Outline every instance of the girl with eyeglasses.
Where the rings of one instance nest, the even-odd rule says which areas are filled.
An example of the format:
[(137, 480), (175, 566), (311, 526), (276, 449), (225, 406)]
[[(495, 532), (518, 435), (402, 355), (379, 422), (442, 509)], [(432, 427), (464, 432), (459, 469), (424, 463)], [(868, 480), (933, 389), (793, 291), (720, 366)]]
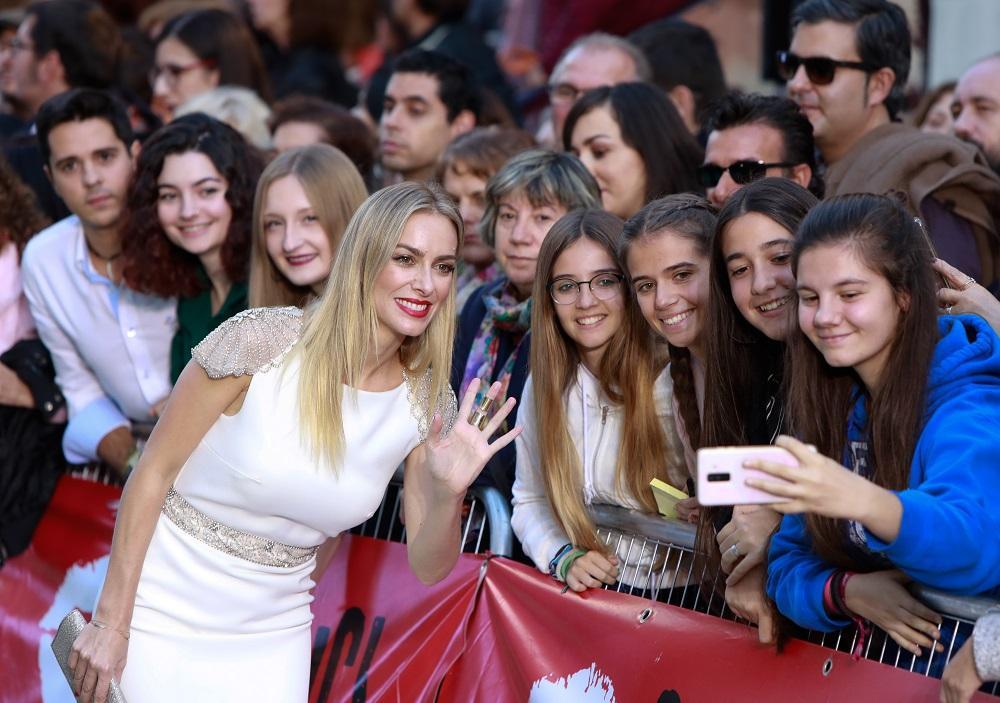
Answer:
[(270, 102), (271, 94), (265, 69), (258, 48), (248, 27), (237, 15), (223, 9), (207, 9), (188, 12), (176, 17), (167, 23), (156, 39), (154, 65), (150, 72), (149, 79), (153, 94), (153, 109), (164, 122), (171, 121), (177, 108), (190, 99), (221, 86), (240, 86), (253, 90), (264, 102)]
[(513, 496), (512, 526), (526, 553), (539, 569), (579, 592), (619, 582), (644, 591), (670, 586), (670, 573), (662, 579), (650, 552), (617, 553), (599, 538), (587, 506), (601, 502), (655, 513), (656, 507), (649, 484), (654, 477), (671, 482), (684, 475), (682, 451), (674, 430), (670, 379), (637, 304), (625, 285), (625, 271), (618, 253), (623, 223), (619, 218), (600, 210), (578, 210), (559, 219), (541, 246), (533, 293), (531, 367), (533, 371), (523, 389), (521, 418), (522, 432), (516, 441), (517, 460)]
[(790, 259), (798, 293), (791, 306), (800, 327), (789, 335), (788, 430), (798, 438), (782, 437), (777, 441), (798, 459), (797, 469), (764, 462), (747, 463), (773, 477), (747, 482), (781, 500), (773, 507), (785, 516), (769, 550), (767, 589), (782, 613), (803, 627), (824, 632), (868, 620), (881, 627), (903, 649), (917, 656), (930, 647), (942, 652), (940, 618), (908, 593), (904, 584), (910, 581), (961, 595), (994, 594), (1000, 589), (1000, 518), (994, 504), (1000, 485), (996, 458), (1000, 452), (1000, 339), (984, 320), (976, 315), (939, 316), (931, 249), (918, 224), (899, 203), (887, 197), (866, 194), (836, 197), (813, 208), (800, 225)]

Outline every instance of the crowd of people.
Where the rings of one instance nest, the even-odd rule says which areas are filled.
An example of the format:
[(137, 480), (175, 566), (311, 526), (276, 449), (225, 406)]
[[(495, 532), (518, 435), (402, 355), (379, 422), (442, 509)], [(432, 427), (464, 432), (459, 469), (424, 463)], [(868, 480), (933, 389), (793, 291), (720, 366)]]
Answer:
[[(79, 699), (103, 701), (112, 677), (133, 701), (168, 701), (218, 685), (214, 699), (304, 700), (308, 677), (309, 590), (329, 561), (340, 534), (373, 514), (396, 467), (405, 464), (404, 510), (411, 567), (428, 584), (444, 578), (456, 559), (462, 496), (474, 480), (493, 487), (511, 504), (516, 557), (578, 592), (620, 582), (655, 597), (688, 582), (655, 568), (651, 552), (616, 552), (598, 538), (588, 507), (601, 502), (656, 513), (650, 482), (657, 478), (679, 491), (678, 518), (698, 525), (699, 546), (733, 611), (755, 624), (760, 642), (773, 644), (796, 627), (824, 631), (872, 623), (918, 659), (942, 648), (941, 617), (909, 593), (910, 582), (961, 595), (1000, 596), (1000, 516), (990, 506), (1000, 480), (1000, 54), (986, 56), (907, 114), (911, 38), (905, 12), (889, 0), (804, 0), (791, 13), (791, 44), (775, 57), (782, 95), (730, 92), (710, 34), (677, 18), (656, 19), (623, 37), (597, 31), (569, 38), (544, 82), (509, 76), (465, 16), (466, 2), (393, 2), (385, 15), (353, 2), (335, 20), (319, 0), (161, 0), (126, 30), (91, 0), (40, 0), (0, 31), (0, 134), (0, 471), (0, 563), (25, 549), (60, 476), (75, 465), (101, 466), (125, 486), (104, 591), (70, 658)], [(749, 460), (768, 503), (711, 507), (697, 502), (698, 449), (775, 444), (798, 466)], [(1000, 680), (1000, 617), (985, 615), (943, 673), (942, 701), (966, 701), (985, 680)]]

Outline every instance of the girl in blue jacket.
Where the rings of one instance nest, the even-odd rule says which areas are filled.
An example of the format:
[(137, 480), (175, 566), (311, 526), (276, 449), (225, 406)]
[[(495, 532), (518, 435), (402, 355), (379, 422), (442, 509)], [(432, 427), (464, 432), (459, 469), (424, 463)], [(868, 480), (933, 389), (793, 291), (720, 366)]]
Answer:
[(784, 436), (776, 442), (793, 453), (801, 465), (794, 469), (766, 462), (746, 463), (774, 477), (746, 481), (785, 500), (773, 506), (786, 515), (770, 545), (767, 590), (782, 613), (805, 628), (827, 631), (867, 620), (881, 627), (902, 647), (918, 655), (938, 638), (938, 617), (909, 596), (902, 584), (910, 580), (960, 595), (996, 592), (1000, 583), (1000, 512), (993, 504), (1000, 491), (1000, 339), (979, 316), (938, 316), (932, 252), (918, 223), (893, 199), (866, 194), (834, 198), (814, 208), (800, 226), (792, 256), (797, 278), (799, 333), (789, 340), (791, 360), (788, 411), (791, 430), (802, 442)]

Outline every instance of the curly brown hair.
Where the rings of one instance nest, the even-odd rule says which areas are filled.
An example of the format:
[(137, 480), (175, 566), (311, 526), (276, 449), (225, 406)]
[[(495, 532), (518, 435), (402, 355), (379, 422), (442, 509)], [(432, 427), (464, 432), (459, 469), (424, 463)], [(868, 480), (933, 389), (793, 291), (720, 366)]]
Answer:
[(221, 248), (222, 263), (229, 280), (239, 282), (247, 280), (251, 241), (253, 201), (257, 181), (263, 168), (262, 157), (236, 130), (219, 121), (198, 112), (177, 119), (155, 133), (143, 146), (128, 194), (128, 208), (122, 233), (125, 284), (136, 291), (162, 296), (193, 297), (204, 289), (198, 257), (179, 248), (169, 241), (159, 221), (157, 210), (157, 182), (167, 156), (197, 151), (207, 156), (227, 183), (225, 196), (232, 213), (228, 234)]
[(10, 241), (16, 246), (19, 257), (30, 238), (50, 224), (50, 220), (40, 211), (34, 192), (24, 184), (4, 158), (0, 157), (0, 249)]

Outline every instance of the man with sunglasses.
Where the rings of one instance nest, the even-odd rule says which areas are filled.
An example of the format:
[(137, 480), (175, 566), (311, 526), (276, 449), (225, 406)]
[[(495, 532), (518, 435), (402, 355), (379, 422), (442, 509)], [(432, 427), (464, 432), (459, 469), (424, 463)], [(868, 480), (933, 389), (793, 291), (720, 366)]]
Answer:
[(815, 140), (827, 168), (825, 175), (827, 196), (858, 192), (901, 193), (914, 216), (920, 216), (927, 226), (938, 255), (994, 289), (1000, 286), (1000, 181), (975, 148), (949, 136), (927, 134), (897, 121), (910, 68), (911, 39), (905, 12), (889, 0), (805, 0), (793, 12), (790, 50), (777, 54), (779, 72), (786, 81), (789, 95), (812, 124)]
[(704, 163), (699, 169), (699, 180), (706, 189), (706, 197), (718, 207), (723, 206), (730, 196), (745, 185), (766, 176), (786, 177), (809, 189), (820, 198), (823, 194), (822, 180), (817, 173), (812, 126), (800, 112), (796, 104), (787, 98), (734, 92), (719, 101), (706, 123), (708, 134)]

